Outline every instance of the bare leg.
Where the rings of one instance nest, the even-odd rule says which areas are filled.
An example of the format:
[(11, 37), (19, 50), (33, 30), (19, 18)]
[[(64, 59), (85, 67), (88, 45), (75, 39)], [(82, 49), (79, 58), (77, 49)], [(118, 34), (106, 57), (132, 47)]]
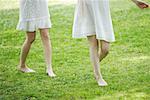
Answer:
[(110, 43), (105, 41), (99, 41), (99, 49), (98, 54), (99, 52), (99, 58), (100, 62), (108, 55), (109, 51)]
[(31, 46), (35, 39), (35, 32), (27, 32), (26, 39), (24, 42), (21, 52), (20, 59), (20, 63), (18, 67), (19, 67), (19, 70), (26, 73), (35, 72), (35, 71), (27, 67), (25, 63), (26, 61), (27, 56), (29, 52)]
[(44, 48), (45, 58), (47, 66), (46, 73), (51, 77), (52, 77), (56, 76), (53, 71), (52, 66), (52, 48), (51, 50), (52, 46), (51, 48), (51, 42), (50, 41), (48, 29), (40, 29), (41, 37)]
[(93, 67), (94, 70), (94, 74), (99, 86), (106, 86), (107, 84), (103, 78), (100, 70), (99, 69), (100, 67), (98, 53), (98, 39), (97, 41), (96, 36), (89, 36), (88, 39), (90, 46), (90, 57)]

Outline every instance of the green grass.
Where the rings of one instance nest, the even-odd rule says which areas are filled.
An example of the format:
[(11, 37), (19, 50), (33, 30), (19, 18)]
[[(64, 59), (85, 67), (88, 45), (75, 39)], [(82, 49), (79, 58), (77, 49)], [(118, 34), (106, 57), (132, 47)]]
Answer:
[(53, 27), (50, 31), (50, 34), (53, 47), (53, 67), (57, 75), (57, 78), (50, 78), (46, 76), (45, 71), (45, 64), (43, 54), (43, 50), (41, 40), (38, 32), (37, 35), (36, 40), (33, 45), (27, 60), (28, 67), (29, 66), (38, 72), (34, 74), (24, 74), (17, 71), (16, 67), (19, 61), (20, 48), (25, 38), (25, 33), (15, 30), (18, 20), (18, 8), (6, 9), (0, 9), (0, 76), (0, 100), (60, 100), (78, 100), (82, 99), (95, 100), (150, 100), (150, 91), (149, 87), (150, 79), (150, 45), (150, 9), (142, 10), (138, 9), (131, 2), (122, 0), (123, 1), (118, 2), (114, 0), (111, 3), (111, 8), (114, 27), (116, 38), (116, 42), (112, 43), (110, 53), (108, 57), (102, 62), (101, 67), (105, 79), (109, 83), (109, 87), (99, 87), (96, 82), (93, 76), (92, 66), (89, 59), (88, 43), (86, 39), (72, 39), (71, 34), (72, 30), (72, 26), (74, 11), (74, 5), (70, 4), (66, 5), (54, 4), (50, 5), (51, 19), (52, 17)]

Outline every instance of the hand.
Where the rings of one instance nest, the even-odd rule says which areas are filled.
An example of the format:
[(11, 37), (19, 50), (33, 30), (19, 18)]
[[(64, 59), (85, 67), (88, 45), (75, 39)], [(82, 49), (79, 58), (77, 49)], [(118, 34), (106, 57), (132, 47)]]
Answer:
[(136, 0), (132, 0), (138, 7), (142, 9), (150, 7), (148, 6), (150, 5), (142, 1)]

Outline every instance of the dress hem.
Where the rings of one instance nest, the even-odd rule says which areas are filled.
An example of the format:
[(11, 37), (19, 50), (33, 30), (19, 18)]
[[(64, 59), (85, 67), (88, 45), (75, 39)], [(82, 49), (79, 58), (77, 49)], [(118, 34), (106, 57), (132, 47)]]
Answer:
[[(96, 35), (96, 39), (101, 40), (103, 40), (107, 42), (115, 42), (115, 39), (107, 39), (103, 37), (97, 37)], [(85, 36), (72, 36), (72, 38), (79, 39), (87, 38), (89, 36), (95, 36), (93, 35), (89, 35)]]

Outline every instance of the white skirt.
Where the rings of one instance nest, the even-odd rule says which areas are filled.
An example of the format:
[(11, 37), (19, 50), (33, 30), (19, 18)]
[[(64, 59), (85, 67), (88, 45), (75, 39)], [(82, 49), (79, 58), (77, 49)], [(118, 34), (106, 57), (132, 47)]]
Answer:
[(76, 8), (74, 21), (73, 30), (73, 38), (84, 38), (88, 36), (96, 35), (96, 38), (100, 40), (104, 40), (108, 42), (114, 42), (115, 40), (114, 32), (113, 29), (111, 16), (110, 11), (109, 4), (109, 0), (78, 0), (78, 2)]
[(20, 0), (20, 11), (19, 22), (17, 26), (17, 29), (20, 30), (31, 32), (36, 31), (38, 29), (51, 28), (51, 23), (49, 11), (48, 6), (48, 0)]

